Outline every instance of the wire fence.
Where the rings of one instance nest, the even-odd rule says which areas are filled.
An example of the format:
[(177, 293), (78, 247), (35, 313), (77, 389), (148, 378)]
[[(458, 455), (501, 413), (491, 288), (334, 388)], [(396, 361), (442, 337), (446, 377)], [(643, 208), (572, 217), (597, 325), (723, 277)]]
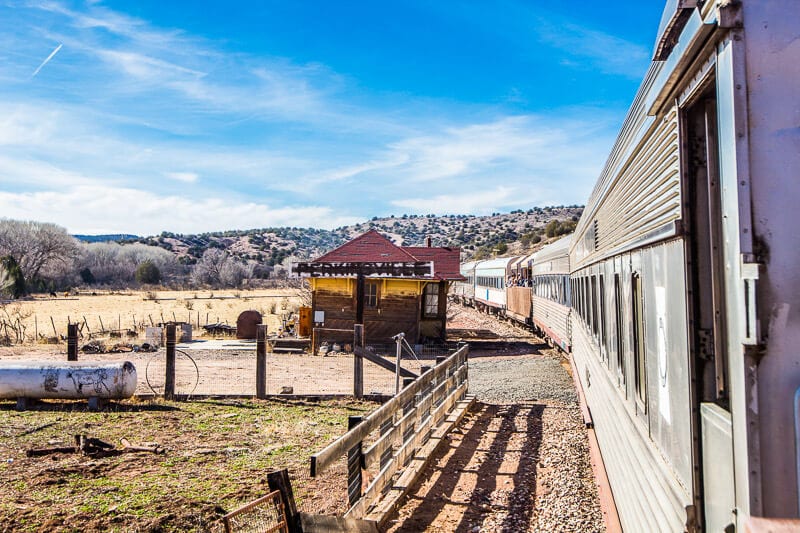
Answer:
[[(201, 341), (177, 346), (175, 360), (175, 394), (182, 397), (201, 396), (255, 396), (257, 392), (257, 361), (255, 344), (232, 341), (226, 346), (206, 348), (207, 342)], [(265, 391), (266, 395), (337, 396), (353, 395), (355, 354), (342, 352), (328, 352), (325, 356), (305, 353), (284, 353), (268, 352), (266, 356)], [(130, 360), (137, 369), (138, 381), (136, 395), (164, 395), (166, 376), (166, 348), (161, 348), (154, 353), (134, 352), (116, 354), (80, 355), (78, 359)], [(364, 359), (363, 391), (367, 395), (391, 395), (396, 392), (396, 373)], [(434, 365), (436, 357), (452, 353), (458, 348), (455, 343), (422, 346), (418, 355), (404, 349), (400, 363), (402, 368), (419, 375), (424, 367)], [(367, 346), (366, 348), (392, 365), (396, 365), (396, 344)]]

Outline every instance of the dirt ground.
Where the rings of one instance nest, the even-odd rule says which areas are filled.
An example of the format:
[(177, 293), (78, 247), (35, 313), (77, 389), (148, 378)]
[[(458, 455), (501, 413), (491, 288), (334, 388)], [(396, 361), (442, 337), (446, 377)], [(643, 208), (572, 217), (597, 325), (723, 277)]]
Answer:
[[(84, 404), (61, 403), (22, 413), (15, 412), (12, 401), (0, 401), (0, 531), (219, 531), (219, 515), (263, 493), (265, 471), (287, 464), (301, 486), (307, 486), (306, 459), (343, 431), (347, 415), (374, 408), (367, 405), (289, 405), (285, 412), (271, 410), (274, 402), (216, 401), (177, 403), (124, 402), (107, 413), (86, 413)], [(450, 338), (470, 341), (470, 381), (479, 389), (478, 372), (506, 371), (502, 379), (488, 378), (498, 389), (483, 397), (436, 457), (426, 478), (392, 522), (390, 532), (602, 531), (588, 456), (586, 438), (577, 404), (561, 393), (573, 394), (564, 359), (529, 332), (466, 308), (452, 307), (449, 319)], [(269, 392), (279, 392), (279, 387), (294, 386), (294, 393), (349, 393), (352, 389), (352, 356), (325, 357), (270, 354)], [(252, 394), (255, 380), (254, 353), (241, 349), (187, 350), (205, 378), (194, 392), (210, 394), (221, 384), (233, 394)], [(158, 442), (168, 447), (167, 456), (128, 454), (98, 460), (73, 454), (32, 460), (24, 457), (24, 448), (58, 445), (83, 432), (117, 444), (122, 435), (137, 443)], [(344, 500), (341, 471), (300, 496), (309, 512), (336, 512), (334, 502)], [(555, 394), (519, 389), (517, 367), (543, 364), (548, 374), (561, 373), (556, 384), (545, 383)], [(36, 345), (0, 348), (0, 359), (39, 358), (65, 359), (65, 345)], [(393, 374), (367, 365), (365, 392), (392, 392)], [(159, 354), (126, 353), (91, 357), (136, 359), (137, 368), (157, 367)], [(179, 384), (192, 385), (194, 366), (181, 366), (179, 356)], [(140, 371), (139, 392), (151, 393), (150, 387)], [(169, 490), (152, 493), (153, 487), (165, 487)]]
[[(201, 396), (220, 395), (256, 395), (256, 368), (255, 345), (230, 340), (231, 347), (208, 349), (206, 345), (221, 346), (219, 341), (199, 341), (186, 345), (180, 345), (176, 357), (176, 394)], [(325, 356), (301, 354), (267, 353), (267, 394), (278, 394), (287, 387), (296, 395), (353, 395), (353, 355), (341, 353)], [(100, 354), (79, 354), (79, 361), (118, 362), (131, 361), (137, 370), (137, 396), (163, 394), (166, 369), (165, 348), (154, 353), (135, 352)], [(66, 360), (66, 345), (0, 346), (0, 361), (40, 361), (49, 363)], [(364, 364), (364, 393), (389, 395), (395, 392), (395, 374), (371, 364)], [(403, 367), (418, 374), (422, 365), (432, 365), (433, 360), (416, 360), (406, 356), (401, 363)]]

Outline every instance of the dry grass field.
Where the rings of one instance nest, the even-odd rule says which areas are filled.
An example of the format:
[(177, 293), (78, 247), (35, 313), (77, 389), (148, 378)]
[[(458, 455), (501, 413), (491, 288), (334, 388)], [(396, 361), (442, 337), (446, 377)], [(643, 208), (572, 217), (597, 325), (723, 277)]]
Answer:
[(132, 330), (143, 337), (144, 327), (170, 321), (179, 321), (192, 323), (195, 337), (203, 332), (198, 326), (220, 322), (235, 326), (238, 315), (244, 310), (255, 310), (261, 313), (270, 333), (277, 331), (284, 315), (297, 310), (303, 298), (299, 289), (266, 289), (242, 291), (134, 291), (83, 293), (76, 295), (39, 296), (29, 299), (0, 303), (0, 338), (9, 337), (12, 342), (43, 343), (66, 336), (68, 322), (79, 323), (84, 340), (111, 330)]
[[(0, 532), (222, 532), (221, 516), (268, 492), (266, 478), (269, 471), (288, 467), (300, 510), (335, 514), (344, 510), (346, 481), (344, 463), (318, 480), (308, 478), (309, 457), (346, 431), (348, 415), (360, 415), (375, 409), (375, 404), (353, 401), (310, 402), (294, 401), (214, 400), (186, 402), (144, 402), (132, 400), (112, 404), (106, 411), (95, 413), (85, 411), (85, 402), (47, 402), (25, 412), (16, 412), (11, 401), (0, 401)], [(29, 457), (25, 450), (71, 446), (77, 433), (114, 445), (114, 449), (91, 455), (59, 452)], [(163, 453), (124, 453), (120, 442), (123, 437), (136, 446), (158, 444)]]

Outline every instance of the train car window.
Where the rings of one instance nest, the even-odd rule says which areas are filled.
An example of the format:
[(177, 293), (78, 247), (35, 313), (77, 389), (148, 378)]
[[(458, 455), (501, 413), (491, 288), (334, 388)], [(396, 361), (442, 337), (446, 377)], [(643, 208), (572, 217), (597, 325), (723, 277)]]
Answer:
[(597, 325), (597, 276), (592, 276), (589, 280), (589, 294), (591, 294), (592, 306), (591, 305), (592, 321), (592, 334), (593, 332), (596, 339), (598, 332)]
[(615, 299), (614, 303), (615, 311), (616, 347), (616, 359), (617, 371), (623, 384), (625, 381), (624, 348), (623, 336), (624, 334), (623, 309), (623, 305), (622, 288), (620, 282), (620, 277), (618, 273), (614, 273), (614, 295)]
[[(573, 280), (572, 278), (568, 278), (568, 281), (570, 289), (570, 294), (574, 294), (574, 289)], [(574, 303), (574, 300), (573, 301)]]
[(599, 302), (600, 340), (601, 346), (605, 348), (606, 358), (610, 352), (608, 345), (608, 341), (606, 325), (607, 323), (606, 309), (605, 294), (604, 275), (599, 276)]
[(573, 296), (573, 297), (572, 304), (576, 304), (576, 297), (574, 297), (575, 293), (576, 295), (575, 286), (575, 280), (572, 278), (570, 278), (571, 293)]
[(584, 279), (584, 284), (585, 304), (584, 302), (586, 323), (587, 327), (591, 329), (591, 324), (592, 316), (591, 307), (593, 302), (589, 286), (590, 279), (587, 275)]
[(586, 310), (586, 301), (585, 282), (585, 278), (581, 276), (580, 281), (581, 305), (581, 314), (582, 320), (585, 325), (587, 317)]
[(634, 386), (636, 393), (638, 399), (646, 406), (646, 369), (644, 335), (643, 296), (641, 278), (638, 273), (634, 273), (631, 279), (633, 320), (632, 319), (634, 370)]
[(571, 278), (568, 276), (564, 276), (565, 284), (566, 288), (568, 289), (565, 295), (565, 303), (568, 307), (572, 307), (572, 297), (573, 291), (571, 283)]

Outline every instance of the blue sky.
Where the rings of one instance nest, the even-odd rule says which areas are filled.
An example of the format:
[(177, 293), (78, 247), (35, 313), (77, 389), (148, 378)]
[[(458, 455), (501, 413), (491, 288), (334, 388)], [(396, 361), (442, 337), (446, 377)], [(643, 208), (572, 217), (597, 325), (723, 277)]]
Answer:
[(584, 203), (604, 163), (628, 107), (649, 64), (663, 3), (658, 1), (601, 2), (477, 1), (328, 2), (278, 1), (206, 3), (162, 2), (8, 2), (0, 6), (0, 217), (56, 222), (74, 233), (188, 233), (273, 226), (333, 227), (391, 214), (483, 214), (548, 205)]

